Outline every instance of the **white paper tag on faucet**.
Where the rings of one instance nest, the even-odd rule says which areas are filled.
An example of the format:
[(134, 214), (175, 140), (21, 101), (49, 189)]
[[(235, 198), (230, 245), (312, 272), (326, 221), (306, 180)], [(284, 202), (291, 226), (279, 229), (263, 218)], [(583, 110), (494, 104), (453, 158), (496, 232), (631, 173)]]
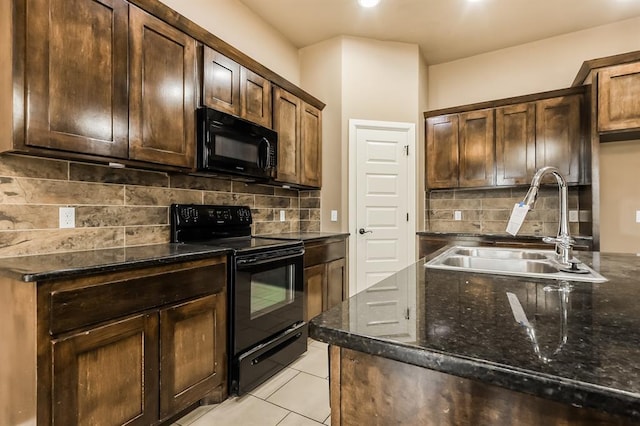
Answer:
[(506, 232), (514, 236), (516, 235), (525, 219), (527, 213), (530, 208), (522, 203), (516, 203), (512, 211), (509, 221), (507, 225)]

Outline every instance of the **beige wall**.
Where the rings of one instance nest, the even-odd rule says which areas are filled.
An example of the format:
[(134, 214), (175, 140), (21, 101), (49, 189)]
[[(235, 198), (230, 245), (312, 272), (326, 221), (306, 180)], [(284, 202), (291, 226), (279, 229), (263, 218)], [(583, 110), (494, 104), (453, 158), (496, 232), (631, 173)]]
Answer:
[(298, 50), (276, 30), (264, 21), (238, 0), (159, 0), (215, 35), (294, 84), (298, 85), (300, 80), (300, 71), (298, 61)]
[[(323, 154), (322, 169), (323, 185), (321, 197), (321, 220), (323, 231), (329, 232), (347, 230), (348, 222), (345, 215), (347, 211), (342, 208), (341, 196), (342, 192), (341, 182), (348, 176), (342, 172), (346, 169), (347, 150), (343, 148), (341, 136), (342, 96), (342, 38), (334, 38), (300, 50), (301, 78), (301, 85), (312, 94), (325, 102), (326, 106), (322, 113), (323, 127)], [(338, 210), (338, 221), (333, 223), (330, 219), (331, 210)]]
[(587, 60), (640, 49), (640, 17), (607, 25), (496, 51), (429, 67), (429, 109), (436, 109), (563, 88), (570, 86), (583, 61)]
[(602, 189), (600, 194), (601, 250), (611, 252), (636, 253), (640, 254), (640, 223), (635, 222), (636, 211), (640, 210), (640, 140), (624, 142), (606, 143), (601, 144), (600, 163), (600, 180)]
[[(419, 142), (423, 138), (421, 113), (426, 105), (427, 69), (416, 44), (388, 42), (352, 37), (338, 37), (300, 50), (301, 76), (302, 86), (328, 103), (323, 113), (323, 152), (322, 229), (326, 231), (348, 230), (348, 127), (349, 119), (408, 122), (416, 125), (419, 147), (424, 144)], [(422, 223), (424, 207), (421, 187), (417, 200), (418, 223)], [(330, 210), (339, 210), (339, 223), (330, 222)], [(421, 165), (422, 152), (418, 152), (416, 160)], [(421, 166), (416, 169), (423, 173)]]

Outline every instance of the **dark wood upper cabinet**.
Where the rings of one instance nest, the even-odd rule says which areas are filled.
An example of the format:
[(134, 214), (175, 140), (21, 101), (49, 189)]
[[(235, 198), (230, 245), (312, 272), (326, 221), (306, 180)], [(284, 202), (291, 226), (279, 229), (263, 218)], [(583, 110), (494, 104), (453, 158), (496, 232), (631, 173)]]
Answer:
[(459, 118), (457, 114), (451, 114), (449, 115), (431, 117), (426, 120), (426, 137), (427, 141), (426, 158), (426, 172), (427, 188), (432, 189), (458, 187), (458, 170), (459, 162), (458, 158), (459, 148), (459, 139), (458, 124)]
[(495, 179), (494, 111), (489, 109), (427, 118), (427, 174), (427, 187), (431, 189), (442, 188), (467, 187), (482, 187), (494, 185)]
[(322, 119), (320, 110), (303, 102), (301, 110), (301, 140), (300, 145), (301, 161), (300, 184), (313, 187), (321, 187), (322, 173)]
[(581, 120), (582, 96), (578, 95), (567, 96), (536, 101), (536, 169), (547, 166), (557, 167), (569, 183), (579, 183), (581, 179), (581, 163), (583, 144), (583, 138), (581, 132)]
[(274, 128), (278, 133), (278, 142), (277, 177), (278, 181), (293, 183), (299, 183), (300, 159), (299, 145), (301, 128), (300, 124), (301, 110), (302, 107), (300, 99), (286, 91), (278, 87), (274, 87), (273, 92), (273, 124)]
[(240, 117), (241, 112), (240, 101), (240, 65), (222, 54), (204, 45), (203, 57), (202, 104), (212, 108), (226, 112)]
[(130, 120), (129, 151), (130, 159), (190, 168), (195, 166), (195, 137), (196, 43), (194, 39), (160, 20), (131, 5), (130, 12), (131, 63), (130, 90)]
[(524, 185), (529, 184), (536, 170), (545, 166), (556, 166), (571, 184), (586, 183), (589, 164), (585, 133), (588, 129), (583, 87), (550, 92), (433, 111), (425, 113), (427, 145), (426, 154), (426, 176), (428, 189), (447, 188), (463, 188)]
[(124, 0), (28, 0), (26, 7), (26, 49), (28, 53), (25, 57), (26, 111), (26, 129), (25, 144), (29, 146), (121, 158), (128, 158), (128, 5)]
[(203, 61), (202, 96), (201, 103), (211, 108), (226, 112), (233, 115), (241, 117), (260, 125), (271, 128), (272, 122), (271, 81), (240, 65), (231, 59), (205, 45), (202, 54)]
[(536, 168), (536, 146), (535, 103), (523, 103), (496, 108), (496, 129), (495, 133), (496, 157), (496, 185), (514, 185), (530, 183)]
[(241, 111), (240, 115), (244, 118), (260, 125), (271, 128), (272, 124), (272, 113), (271, 82), (247, 68), (241, 67), (240, 72), (240, 87)]
[(490, 109), (459, 114), (459, 169), (458, 186), (463, 187), (482, 187), (494, 185), (495, 181), (495, 154), (494, 131), (494, 111)]
[(640, 130), (640, 62), (632, 63), (608, 67), (599, 71), (597, 76), (598, 96), (598, 132), (611, 132), (633, 130)]

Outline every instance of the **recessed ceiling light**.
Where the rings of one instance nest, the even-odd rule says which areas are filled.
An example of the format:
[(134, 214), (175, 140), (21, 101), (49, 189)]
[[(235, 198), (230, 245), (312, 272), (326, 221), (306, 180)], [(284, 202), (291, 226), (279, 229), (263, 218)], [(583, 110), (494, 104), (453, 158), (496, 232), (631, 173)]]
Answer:
[(381, 1), (379, 0), (358, 0), (358, 3), (363, 7), (370, 8), (375, 6)]

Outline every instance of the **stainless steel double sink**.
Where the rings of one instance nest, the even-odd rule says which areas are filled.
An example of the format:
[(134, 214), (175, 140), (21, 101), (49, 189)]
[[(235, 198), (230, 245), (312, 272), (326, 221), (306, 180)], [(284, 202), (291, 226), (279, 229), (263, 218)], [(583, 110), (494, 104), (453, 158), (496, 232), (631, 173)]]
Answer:
[(562, 266), (556, 262), (554, 250), (515, 249), (507, 248), (453, 246), (424, 265), (428, 268), (506, 275), (571, 281), (598, 282), (608, 281), (604, 277), (583, 263), (578, 264), (579, 273), (561, 270)]

